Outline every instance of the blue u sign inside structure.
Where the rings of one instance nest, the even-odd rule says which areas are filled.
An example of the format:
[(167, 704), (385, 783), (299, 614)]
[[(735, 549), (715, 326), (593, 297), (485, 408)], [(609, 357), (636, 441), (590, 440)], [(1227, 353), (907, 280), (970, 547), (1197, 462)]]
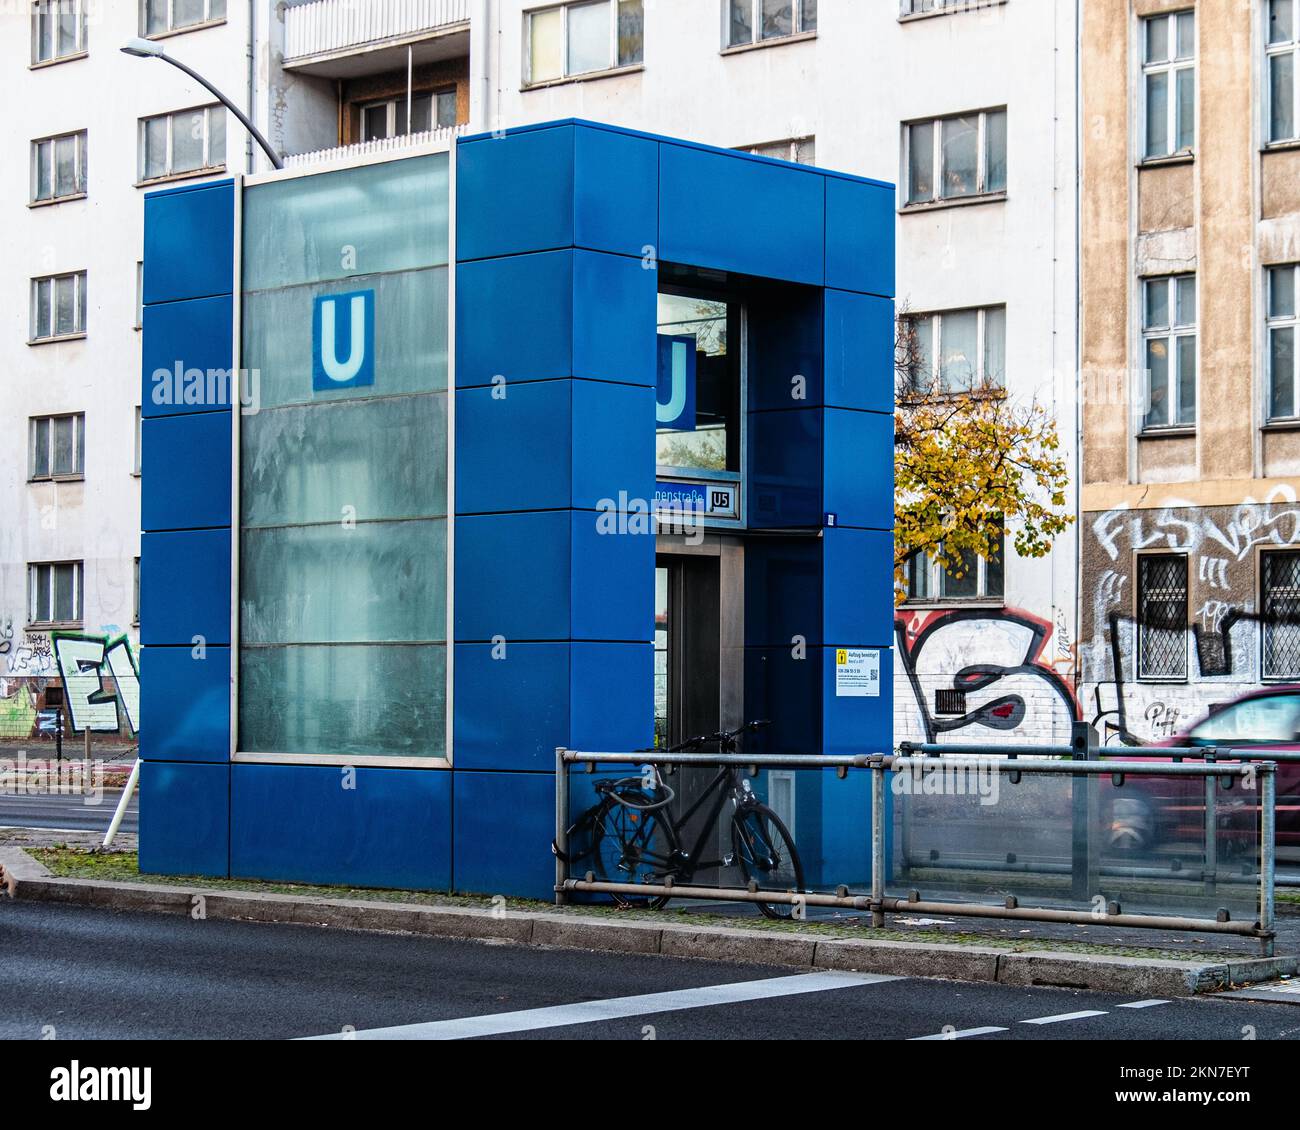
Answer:
[[(144, 871), (551, 897), (555, 747), (630, 751), (758, 716), (773, 721), (760, 737), (764, 752), (872, 752), (892, 745), (893, 188), (874, 181), (591, 123), (564, 120), (292, 177), (275, 174), (154, 192), (145, 198), (144, 390), (160, 370), (238, 373), (205, 398), (144, 398), (141, 599), (141, 866)], [(781, 790), (811, 882), (866, 871), (870, 804), (865, 780), (831, 784), (811, 776)]]

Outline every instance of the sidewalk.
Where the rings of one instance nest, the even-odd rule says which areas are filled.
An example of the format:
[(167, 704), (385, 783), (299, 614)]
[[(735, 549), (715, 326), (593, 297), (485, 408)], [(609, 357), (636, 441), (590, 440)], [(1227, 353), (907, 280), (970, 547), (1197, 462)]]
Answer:
[[(0, 869), (13, 897), (111, 909), (414, 934), (550, 947), (729, 960), (800, 968), (843, 970), (1017, 985), (1055, 986), (1168, 997), (1190, 996), (1295, 974), (1300, 919), (1285, 919), (1288, 942), (1279, 941), (1279, 958), (1263, 959), (1240, 952), (1197, 947), (1188, 935), (1173, 936), (1174, 945), (1153, 944), (1170, 936), (1135, 930), (1101, 944), (1094, 936), (1049, 927), (980, 923), (890, 916), (883, 930), (864, 925), (864, 916), (819, 917), (801, 924), (725, 915), (721, 907), (671, 909), (661, 912), (620, 912), (607, 907), (555, 907), (525, 900), (388, 891), (365, 891), (236, 880), (177, 879), (139, 876), (131, 854), (85, 855), (83, 865), (74, 853), (0, 846)], [(51, 873), (93, 870), (94, 879)]]

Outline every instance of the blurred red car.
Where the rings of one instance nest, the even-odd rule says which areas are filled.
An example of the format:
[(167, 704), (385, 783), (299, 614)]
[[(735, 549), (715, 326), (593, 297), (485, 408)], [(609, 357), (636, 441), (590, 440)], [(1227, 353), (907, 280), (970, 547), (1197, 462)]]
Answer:
[[(1148, 777), (1127, 780), (1124, 786), (1109, 789), (1111, 849), (1132, 853), (1159, 850), (1163, 845), (1200, 840), (1204, 834), (1204, 781), (1169, 777)], [(1206, 717), (1185, 731), (1146, 748), (1223, 746), (1249, 749), (1264, 761), (1273, 753), (1300, 754), (1300, 685), (1279, 685), (1247, 694), (1212, 709)], [(1219, 841), (1229, 848), (1254, 846), (1259, 815), (1259, 794), (1236, 783), (1229, 789), (1220, 788), (1218, 804)], [(1300, 846), (1300, 761), (1280, 761), (1276, 773), (1276, 844)], [(1124, 752), (1123, 760), (1146, 760), (1149, 755), (1137, 750)], [(1150, 758), (1168, 762), (1169, 756)]]

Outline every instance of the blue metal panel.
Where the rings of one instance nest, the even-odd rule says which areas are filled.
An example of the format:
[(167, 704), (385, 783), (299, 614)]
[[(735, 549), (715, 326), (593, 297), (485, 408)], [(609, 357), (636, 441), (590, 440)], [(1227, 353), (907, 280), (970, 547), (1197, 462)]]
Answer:
[(658, 238), (658, 142), (621, 131), (579, 125), (575, 127), (573, 216), (577, 246), (638, 257), (654, 256)]
[(892, 530), (894, 522), (893, 470), (894, 418), (890, 414), (829, 408), (824, 413), (825, 439), (825, 511), (836, 514), (839, 525)]
[(653, 648), (651, 643), (594, 643), (574, 642), (571, 646), (571, 723), (566, 745), (575, 749), (609, 751), (643, 749), (653, 744)]
[(659, 256), (661, 260), (822, 286), (824, 277), (825, 193), (822, 175), (811, 170), (729, 154), (667, 143), (660, 145), (660, 225)]
[(144, 873), (225, 877), (229, 874), (230, 765), (223, 765), (147, 761), (142, 765), (139, 785), (140, 801), (139, 869)]
[(825, 290), (825, 403), (836, 407), (892, 413), (894, 409), (894, 309), (890, 299), (838, 290)]
[(745, 546), (745, 643), (751, 647), (793, 647), (800, 638), (808, 647), (822, 644), (822, 541), (814, 538), (772, 538), (751, 539)]
[(230, 643), (231, 546), (229, 529), (196, 531), (146, 532), (141, 537), (141, 644), (146, 645), (193, 645), (194, 637), (201, 636), (207, 645)]
[(823, 403), (823, 317), (821, 288), (775, 284), (752, 289), (747, 297), (748, 389), (750, 411), (818, 406)]
[[(207, 372), (232, 369), (233, 329), (233, 300), (229, 295), (144, 307), (142, 323), (142, 414), (145, 418), (176, 414), (227, 409), (240, 393), (233, 380), (208, 382)], [(225, 391), (224, 404), (209, 397), (210, 385), (212, 391)]]
[[(549, 847), (554, 836), (555, 773), (455, 772), (454, 821), (454, 887), (457, 891), (545, 899), (554, 898), (554, 860)], [(509, 819), (502, 820), (502, 813), (509, 813)]]
[(823, 481), (823, 413), (819, 407), (753, 413), (749, 414), (748, 523), (755, 528), (821, 527), (823, 514), (822, 493)]
[(892, 644), (894, 603), (893, 540), (891, 531), (842, 527), (823, 530), (824, 573), (823, 628), (820, 640), (832, 647), (887, 647)]
[(458, 390), (456, 414), (456, 509), (458, 513), (481, 513), (565, 508), (570, 505), (572, 441), (570, 391), (575, 382), (563, 380), (515, 384), (499, 390), (486, 386)]
[(488, 641), (499, 635), (508, 641), (537, 640), (565, 640), (570, 638), (570, 511), (544, 512), (459, 517), (456, 524), (455, 580), (455, 637), (457, 641)]
[(496, 376), (511, 382), (573, 376), (573, 251), (556, 251), (459, 264), (457, 268), (456, 316), (457, 334), (456, 382), (459, 387), (492, 385)]
[[(237, 877), (296, 880), (311, 883), (419, 889), (449, 889), (451, 881), (451, 773), (447, 771), (379, 768), (236, 764), (231, 769), (231, 831), (230, 874)], [(352, 774), (354, 787), (345, 787), (345, 774)]]
[(655, 334), (658, 274), (637, 259), (589, 251), (575, 252), (572, 354), (574, 376), (648, 386), (656, 385), (657, 351)]
[(890, 297), (895, 294), (895, 194), (892, 188), (839, 177), (826, 177), (826, 286)]
[(147, 419), (142, 421), (142, 529), (150, 531), (170, 530), (229, 525), (231, 509), (231, 414), (208, 413)]
[(564, 125), (460, 142), (457, 147), (457, 258), (463, 261), (573, 246), (574, 240), (574, 126)]
[(628, 641), (650, 642), (653, 637), (654, 566), (655, 538), (650, 522), (643, 531), (630, 514), (625, 524), (619, 514), (572, 511), (572, 547), (570, 555), (571, 638), (577, 640)]
[(788, 644), (782, 647), (766, 648), (746, 647), (744, 659), (745, 683), (745, 709), (747, 717), (767, 719), (773, 724), (746, 739), (746, 750), (759, 753), (816, 754), (821, 752), (821, 648), (809, 648), (800, 655)]
[(228, 180), (196, 187), (148, 194), (145, 198), (144, 266), (143, 301), (148, 304), (233, 293), (234, 207), (233, 182)]
[(880, 671), (881, 695), (873, 697), (850, 697), (836, 694), (835, 661), (835, 647), (821, 648), (821, 661), (823, 673), (822, 712), (822, 752), (829, 754), (888, 753), (893, 749), (893, 654), (892, 649), (880, 648)]
[(592, 381), (576, 381), (571, 384), (572, 408), (572, 506), (593, 509), (609, 500), (618, 506), (621, 492), (626, 492), (628, 499), (650, 499), (654, 488), (655, 469), (654, 390), (648, 386), (634, 386)]
[(196, 658), (192, 646), (142, 648), (141, 658), (141, 728), (139, 738), (140, 756), (146, 760), (226, 762), (229, 756), (230, 726), (230, 651), (228, 647), (208, 647), (204, 658)]
[(808, 852), (811, 865), (805, 870), (805, 881), (815, 889), (847, 884), (855, 891), (870, 891), (871, 819), (871, 783), (869, 770), (850, 770), (842, 780), (834, 771), (821, 771), (815, 774), (798, 774), (796, 789), (811, 792), (821, 811), (817, 841), (805, 841), (801, 828), (796, 841), (801, 853)]
[(566, 643), (508, 643), (455, 644), (454, 753), (456, 769), (534, 770), (549, 771), (553, 768), (555, 747), (569, 744), (570, 673), (569, 668), (570, 645)]

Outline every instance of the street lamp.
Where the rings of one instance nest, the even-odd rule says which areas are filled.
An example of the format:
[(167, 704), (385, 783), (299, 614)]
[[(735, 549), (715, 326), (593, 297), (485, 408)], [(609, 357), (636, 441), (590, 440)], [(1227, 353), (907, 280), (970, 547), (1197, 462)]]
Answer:
[(159, 58), (179, 69), (211, 92), (241, 123), (258, 143), (276, 170), (283, 169), (284, 165), (280, 157), (246, 114), (242, 111), (225, 95), (201, 75), (185, 64), (173, 57), (166, 54), (161, 44), (139, 37), (129, 40), (121, 49), (122, 53), (141, 58)]

